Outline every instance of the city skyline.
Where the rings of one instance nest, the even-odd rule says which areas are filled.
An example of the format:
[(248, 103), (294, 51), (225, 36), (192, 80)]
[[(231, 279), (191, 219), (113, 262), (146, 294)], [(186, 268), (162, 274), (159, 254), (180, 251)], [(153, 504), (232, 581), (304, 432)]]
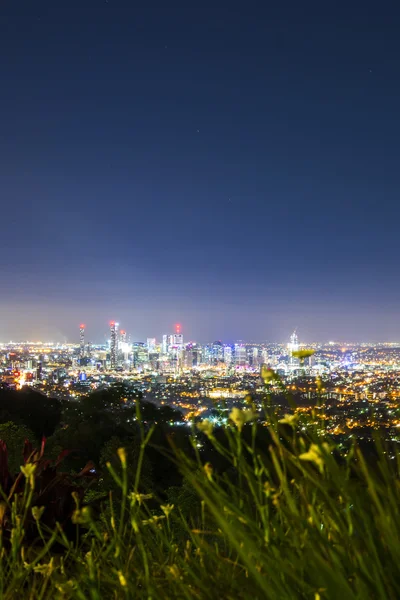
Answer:
[(185, 331), (180, 323), (170, 324), (165, 331), (138, 336), (128, 329), (122, 329), (119, 321), (113, 320), (105, 323), (102, 335), (97, 335), (88, 328), (86, 324), (81, 323), (76, 327), (75, 336), (59, 338), (12, 337), (8, 339), (0, 339), (0, 345), (29, 343), (36, 344), (59, 344), (76, 345), (79, 349), (79, 355), (83, 357), (86, 345), (103, 346), (109, 345), (115, 362), (115, 355), (117, 340), (122, 341), (126, 344), (145, 343), (150, 341), (162, 349), (166, 338), (180, 338), (179, 344), (187, 345), (191, 344), (208, 345), (216, 342), (224, 345), (245, 344), (266, 345), (273, 344), (291, 347), (324, 344), (344, 345), (349, 344), (357, 345), (370, 344), (400, 344), (400, 341), (394, 339), (362, 340), (354, 340), (347, 336), (343, 338), (307, 339), (300, 335), (297, 326), (292, 330), (287, 330), (286, 337), (281, 339), (265, 338), (236, 337), (224, 338), (216, 336), (207, 339), (188, 337), (184, 335)]
[[(73, 320), (57, 303), (53, 305), (43, 300), (43, 306), (38, 307), (33, 303), (26, 306), (15, 304), (6, 308), (0, 307), (0, 341), (33, 339), (48, 340), (77, 340), (77, 325), (83, 321), (91, 333), (91, 339), (99, 342), (105, 339), (109, 321), (107, 314), (118, 315), (117, 322), (123, 323), (126, 330), (130, 331), (135, 340), (144, 339), (149, 336), (160, 336), (171, 329), (177, 321), (183, 322), (185, 335), (203, 342), (215, 339), (225, 339), (232, 340), (249, 339), (261, 342), (265, 340), (277, 341), (286, 339), (293, 329), (298, 328), (306, 342), (322, 342), (332, 340), (347, 340), (355, 342), (396, 342), (400, 337), (400, 321), (384, 312), (373, 323), (369, 323), (368, 307), (361, 305), (354, 317), (339, 307), (333, 308), (330, 314), (327, 306), (315, 307), (312, 314), (307, 315), (297, 310), (294, 301), (290, 311), (260, 311), (260, 320), (255, 322), (253, 317), (254, 307), (250, 300), (247, 305), (239, 307), (225, 303), (217, 310), (206, 308), (190, 311), (168, 310), (164, 316), (162, 309), (158, 311), (144, 307), (132, 315), (132, 311), (126, 309), (103, 311), (94, 306), (83, 313), (75, 308)], [(192, 318), (195, 311), (197, 318)]]
[(297, 325), (307, 339), (379, 340), (400, 338), (400, 285), (395, 278), (398, 262), (397, 222), (400, 215), (398, 164), (400, 77), (400, 7), (380, 12), (374, 3), (342, 7), (312, 2), (304, 6), (292, 0), (286, 6), (257, 3), (250, 11), (237, 2), (167, 5), (159, 1), (139, 6), (125, 0), (33, 4), (24, 0), (2, 7), (3, 31), (0, 42), (3, 50), (1, 110), (4, 120), (0, 142), (0, 183), (6, 224), (0, 239), (2, 291), (0, 302), (0, 340), (12, 337), (72, 338), (77, 322), (91, 320), (91, 329), (101, 337), (105, 315), (117, 315), (139, 338), (165, 330), (169, 322), (184, 321), (189, 338), (285, 339), (286, 332)]

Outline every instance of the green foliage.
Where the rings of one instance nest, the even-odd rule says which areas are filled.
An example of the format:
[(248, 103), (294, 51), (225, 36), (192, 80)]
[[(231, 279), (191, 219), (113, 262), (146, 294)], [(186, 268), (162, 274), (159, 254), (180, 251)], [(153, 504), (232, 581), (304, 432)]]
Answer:
[(22, 451), (24, 447), (25, 440), (27, 440), (34, 444), (38, 441), (33, 433), (33, 432), (23, 425), (17, 425), (12, 422), (8, 422), (0, 424), (0, 440), (6, 443), (8, 454), (8, 469), (13, 474), (18, 474), (23, 460)]
[[(331, 438), (315, 436), (311, 426), (303, 436), (296, 432), (296, 420), (287, 415), (281, 424), (269, 414), (270, 427), (257, 426), (248, 410), (242, 413), (232, 412), (227, 428), (215, 430), (208, 426), (193, 430), (190, 437), (175, 432), (171, 435), (160, 425), (149, 426), (140, 419), (134, 436), (110, 437), (99, 449), (99, 464), (104, 490), (112, 490), (98, 513), (76, 504), (71, 516), (73, 527), (84, 527), (86, 533), (73, 539), (66, 534), (67, 524), (42, 527), (48, 504), (42, 514), (38, 508), (32, 513), (32, 499), (40, 488), (38, 473), (26, 474), (26, 491), (11, 499), (7, 509), (9, 538), (0, 535), (0, 597), (7, 600), (16, 597), (74, 599), (142, 598), (160, 600), (167, 598), (232, 599), (395, 600), (400, 597), (400, 520), (398, 516), (400, 501), (400, 456), (377, 437), (368, 456), (355, 444), (341, 455)], [(182, 479), (164, 486), (164, 494), (158, 494), (158, 474), (166, 471), (163, 482), (169, 479), (168, 463), (179, 469)], [(43, 544), (38, 551), (26, 526), (26, 515), (32, 515), (31, 522)], [(155, 468), (154, 457), (158, 457), (159, 465)]]
[(44, 396), (44, 395), (30, 388), (24, 388), (20, 391), (8, 390), (0, 390), (0, 422), (12, 421), (17, 424), (23, 425), (27, 427), (34, 433), (35, 439), (40, 439), (43, 435), (48, 436), (52, 434), (60, 422), (61, 414), (61, 404), (58, 400)]
[[(71, 531), (72, 523), (71, 519), (76, 506), (83, 500), (85, 489), (93, 478), (93, 465), (89, 463), (82, 472), (73, 477), (59, 471), (59, 466), (65, 455), (65, 451), (53, 462), (44, 458), (45, 438), (41, 444), (40, 449), (34, 449), (31, 443), (25, 440), (21, 454), (20, 467), (16, 474), (9, 470), (9, 451), (4, 438), (0, 443), (0, 516), (1, 542), (8, 548), (13, 545), (15, 536), (28, 542), (31, 550), (39, 544), (46, 545), (44, 531), (52, 532), (56, 528), (63, 528), (62, 533), (66, 540)], [(3, 433), (8, 434), (17, 426), (2, 427)], [(14, 523), (18, 523), (18, 532), (15, 531)], [(40, 517), (41, 521), (40, 526), (36, 525)]]
[[(115, 473), (122, 478), (122, 467), (117, 453), (119, 448), (124, 447), (126, 453), (129, 466), (127, 473), (128, 484), (131, 488), (134, 484), (141, 454), (141, 445), (140, 438), (128, 438), (123, 441), (119, 438), (114, 436), (104, 445), (101, 451), (99, 464), (102, 471), (102, 480), (101, 485), (104, 490), (119, 490), (119, 488), (107, 467), (107, 463), (110, 463)], [(151, 492), (153, 488), (152, 473), (152, 464), (144, 453), (141, 466), (140, 483), (140, 491), (146, 493)]]
[[(0, 581), (1, 598), (12, 598), (16, 590), (30, 589), (31, 598), (218, 598), (297, 598), (394, 599), (400, 596), (399, 546), (400, 524), (397, 512), (400, 499), (400, 488), (397, 484), (400, 462), (391, 460), (377, 441), (378, 464), (370, 467), (356, 446), (341, 462), (337, 460), (328, 441), (295, 437), (291, 428), (270, 427), (270, 464), (266, 465), (253, 443), (257, 424), (244, 426), (242, 431), (233, 426), (225, 432), (227, 445), (215, 440), (216, 448), (231, 465), (233, 476), (227, 472), (220, 474), (209, 464), (203, 465), (199, 455), (196, 463), (178, 450), (178, 459), (185, 477), (182, 488), (170, 490), (168, 503), (160, 502), (151, 495), (139, 490), (137, 474), (142, 467), (145, 449), (151, 438), (151, 433), (145, 433), (139, 448), (113, 453), (120, 441), (115, 438), (103, 448), (102, 456), (122, 498), (116, 505), (112, 500), (103, 519), (98, 519), (79, 506), (74, 513), (74, 522), (89, 528), (86, 537), (77, 545), (67, 540), (60, 529), (49, 532), (44, 551), (32, 554), (17, 516), (31, 509), (23, 503), (12, 510), (12, 539), (20, 540), (2, 555)], [(130, 473), (129, 459), (136, 464), (135, 477)], [(38, 527), (43, 516), (36, 515)]]

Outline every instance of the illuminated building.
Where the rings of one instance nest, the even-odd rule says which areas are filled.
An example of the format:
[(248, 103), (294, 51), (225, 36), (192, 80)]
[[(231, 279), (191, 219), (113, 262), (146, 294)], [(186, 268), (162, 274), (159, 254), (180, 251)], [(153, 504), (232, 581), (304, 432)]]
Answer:
[(251, 349), (250, 358), (251, 367), (256, 368), (259, 366), (259, 349), (256, 347), (255, 347)]
[(80, 358), (83, 358), (85, 354), (85, 326), (84, 324), (80, 324), (80, 353), (79, 351)]
[(234, 356), (235, 360), (234, 361), (236, 366), (246, 366), (247, 358), (246, 347), (242, 344), (235, 344), (234, 349)]
[(37, 364), (36, 373), (36, 379), (40, 381), (42, 378), (42, 363), (40, 360)]
[(117, 352), (117, 362), (119, 365), (122, 360), (125, 364), (126, 367), (129, 362), (129, 355), (133, 346), (127, 341), (127, 334), (125, 330), (120, 330), (118, 347)]
[(162, 346), (162, 355), (169, 355), (173, 362), (175, 370), (178, 370), (181, 365), (182, 359), (181, 355), (184, 348), (183, 341), (183, 336), (181, 332), (181, 327), (178, 323), (175, 327), (176, 329), (176, 333), (171, 335), (167, 334), (163, 335)]
[(162, 344), (162, 354), (167, 355), (165, 354), (169, 354), (170, 348), (173, 344), (174, 338), (174, 336), (169, 334), (165, 334), (163, 335)]
[(117, 339), (118, 329), (118, 325), (115, 321), (111, 321), (110, 324), (110, 360), (111, 368), (114, 369), (117, 364), (117, 360), (118, 344)]
[(156, 339), (154, 338), (147, 338), (147, 348), (150, 354), (155, 352), (156, 344)]
[(192, 350), (193, 356), (193, 366), (197, 366), (201, 364), (202, 362), (202, 348), (199, 346), (193, 346)]
[(132, 345), (133, 357), (133, 365), (137, 368), (143, 366), (149, 362), (149, 356), (147, 346), (144, 342), (136, 342)]
[(194, 354), (192, 349), (187, 349), (182, 351), (182, 358), (181, 356), (182, 362), (182, 367), (187, 369), (191, 369), (193, 367), (194, 361)]
[(178, 324), (175, 327), (176, 331), (174, 335), (173, 336), (173, 346), (182, 350), (183, 346), (183, 336), (181, 332), (181, 326), (182, 325)]
[(231, 365), (233, 361), (233, 351), (231, 346), (227, 345), (225, 345), (223, 349), (223, 355), (224, 361), (226, 365)]
[(213, 355), (212, 354), (212, 346), (210, 345), (206, 345), (203, 349), (203, 362), (206, 364), (211, 364)]
[(173, 345), (176, 346), (183, 346), (183, 335), (181, 334), (175, 334), (171, 337), (173, 337)]
[(128, 345), (126, 341), (127, 339), (127, 335), (126, 331), (121, 329), (119, 332), (118, 341), (117, 357), (117, 361), (118, 365), (121, 361), (127, 361), (128, 347)]
[(289, 359), (289, 366), (291, 370), (296, 370), (299, 366), (299, 359), (293, 356), (293, 353), (298, 351), (299, 349), (299, 343), (297, 333), (295, 329), (290, 338), (290, 341), (287, 346)]
[(223, 345), (221, 341), (215, 341), (212, 345), (212, 358), (214, 363), (222, 362), (224, 358), (224, 349)]
[[(182, 341), (178, 338), (176, 342), (174, 341), (175, 342), (170, 349), (170, 352), (174, 368), (177, 372), (182, 366), (182, 358), (184, 350), (183, 341)], [(174, 338), (176, 337), (175, 335)]]

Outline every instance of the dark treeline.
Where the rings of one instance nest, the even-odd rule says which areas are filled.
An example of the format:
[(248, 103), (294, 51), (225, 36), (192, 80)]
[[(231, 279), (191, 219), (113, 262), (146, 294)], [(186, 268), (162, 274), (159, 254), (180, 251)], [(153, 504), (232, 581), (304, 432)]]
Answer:
[[(99, 597), (88, 593), (94, 576), (89, 560), (94, 555), (99, 585), (107, 590), (105, 597), (140, 597), (135, 593), (112, 596), (116, 586), (135, 588), (153, 590), (145, 597), (245, 598), (309, 597), (315, 589), (333, 589), (329, 598), (337, 598), (357, 569), (359, 557), (372, 557), (367, 569), (371, 570), (376, 555), (394, 561), (381, 577), (388, 579), (393, 575), (392, 589), (398, 585), (395, 563), (397, 545), (398, 465), (377, 440), (368, 454), (355, 445), (345, 448), (309, 422), (309, 428), (279, 422), (279, 417), (258, 420), (253, 399), (247, 396), (245, 408), (231, 411), (229, 425), (212, 429), (210, 422), (186, 424), (181, 414), (166, 406), (157, 407), (124, 385), (116, 385), (70, 402), (58, 402), (31, 389), (0, 391), (0, 486), (4, 501), (1, 505), (1, 538), (7, 563), (7, 584), (14, 595), (18, 583), (26, 591), (38, 582), (35, 559), (46, 549), (48, 564), (37, 567), (47, 574), (63, 557), (55, 585), (80, 586), (80, 595), (64, 597)], [(385, 515), (390, 513), (390, 527), (375, 517), (374, 497)], [(326, 557), (326, 570), (322, 574), (314, 567), (321, 555)], [(372, 551), (364, 552), (366, 522), (372, 533), (367, 540)], [(191, 591), (197, 585), (201, 591), (194, 596), (182, 591), (186, 581)], [(359, 593), (345, 597), (378, 598), (374, 586), (374, 594)], [(276, 572), (276, 594), (267, 595)], [(364, 574), (354, 584), (365, 590)], [(59, 597), (53, 592), (30, 597)], [(17, 565), (21, 539), (25, 546)], [(35, 567), (27, 572), (27, 556)], [(341, 560), (337, 569), (331, 569), (333, 560)], [(133, 555), (136, 562), (124, 574)], [(397, 599), (397, 593), (384, 596)], [(288, 571), (281, 570), (287, 560)], [(240, 561), (246, 568), (236, 569)]]
[[(22, 452), (25, 438), (29, 440), (34, 447), (38, 447), (45, 435), (45, 457), (54, 460), (63, 452), (62, 470), (70, 474), (78, 474), (89, 461), (94, 465), (96, 477), (90, 488), (89, 500), (103, 501), (111, 490), (118, 496), (118, 488), (106, 465), (109, 461), (116, 471), (120, 467), (117, 455), (118, 448), (124, 447), (127, 453), (130, 485), (134, 482), (143, 434), (152, 429), (150, 441), (146, 446), (141, 469), (140, 488), (143, 493), (151, 493), (159, 499), (177, 503), (190, 514), (190, 495), (179, 465), (178, 454), (196, 463), (196, 453), (200, 456), (201, 464), (211, 463), (216, 472), (227, 477), (234, 483), (235, 470), (204, 434), (196, 430), (196, 443), (194, 443), (193, 428), (184, 423), (182, 414), (168, 406), (159, 407), (149, 402), (145, 402), (136, 391), (120, 383), (106, 389), (94, 392), (73, 402), (61, 402), (29, 388), (18, 391), (0, 390), (0, 439), (7, 444), (9, 469), (17, 474), (22, 461)], [(270, 463), (269, 448), (271, 444), (271, 437), (267, 427), (258, 427), (255, 435), (251, 427), (244, 427), (242, 434), (244, 442), (253, 446), (266, 465)], [(294, 440), (292, 428), (282, 425), (280, 429), (282, 443), (292, 445)], [(215, 439), (223, 446), (229, 446), (225, 428), (217, 428), (214, 432)], [(296, 433), (296, 445), (301, 437)], [(287, 403), (287, 399), (282, 398), (282, 402)]]
[[(106, 465), (110, 461), (115, 469), (119, 468), (117, 453), (118, 448), (125, 447), (127, 453), (130, 484), (134, 481), (143, 432), (153, 431), (146, 447), (141, 470), (140, 487), (142, 492), (154, 494), (158, 499), (178, 502), (183, 509), (190, 500), (187, 487), (176, 457), (178, 453), (195, 462), (198, 451), (203, 465), (209, 461), (217, 472), (229, 474), (232, 470), (231, 466), (205, 435), (195, 429), (198, 448), (193, 442), (193, 428), (184, 423), (182, 414), (168, 406), (158, 407), (154, 404), (145, 401), (133, 390), (118, 384), (68, 403), (53, 399), (29, 388), (18, 391), (0, 389), (0, 438), (7, 444), (10, 469), (17, 473), (22, 462), (22, 452), (25, 439), (29, 439), (33, 446), (39, 447), (44, 435), (46, 439), (45, 457), (54, 461), (61, 452), (65, 454), (61, 467), (66, 473), (77, 474), (90, 460), (94, 465), (97, 480), (91, 485), (90, 498), (105, 498), (111, 489), (118, 496), (118, 489)], [(243, 431), (244, 440), (257, 445), (258, 451), (267, 455), (271, 440), (266, 428), (258, 428), (257, 439), (253, 440), (250, 427)], [(227, 444), (223, 427), (214, 431), (217, 440), (223, 445)]]

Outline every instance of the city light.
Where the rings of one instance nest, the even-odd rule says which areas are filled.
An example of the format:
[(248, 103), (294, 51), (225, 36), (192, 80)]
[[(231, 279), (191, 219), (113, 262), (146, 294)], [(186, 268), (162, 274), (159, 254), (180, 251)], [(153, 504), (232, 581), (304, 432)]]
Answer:
[(161, 406), (167, 405), (180, 411), (186, 421), (214, 417), (215, 409), (221, 413), (235, 406), (245, 406), (249, 397), (261, 414), (265, 392), (273, 395), (275, 412), (278, 416), (287, 410), (281, 398), (283, 389), (296, 398), (293, 411), (319, 427), (322, 422), (324, 431), (336, 436), (362, 436), (364, 440), (373, 429), (387, 429), (388, 439), (397, 439), (400, 420), (400, 344), (387, 343), (375, 344), (328, 343), (303, 344), (296, 330), (291, 334), (287, 343), (257, 343), (239, 342), (228, 344), (220, 340), (208, 343), (186, 342), (179, 323), (171, 328), (174, 332), (140, 341), (132, 340), (127, 329), (119, 329), (119, 322), (109, 321), (109, 340), (104, 344), (90, 343), (90, 327), (80, 323), (78, 343), (32, 342), (2, 343), (0, 347), (0, 386), (17, 390), (32, 387), (65, 400), (75, 400), (96, 390), (120, 382), (133, 387), (147, 399)]

